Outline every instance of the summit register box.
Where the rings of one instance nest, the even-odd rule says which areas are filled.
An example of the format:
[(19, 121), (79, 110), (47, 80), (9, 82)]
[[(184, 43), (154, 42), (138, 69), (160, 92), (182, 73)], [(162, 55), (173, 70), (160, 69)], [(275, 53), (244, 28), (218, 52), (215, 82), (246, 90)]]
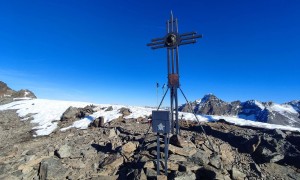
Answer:
[(153, 132), (158, 133), (170, 133), (170, 129), (171, 124), (170, 117), (170, 112), (168, 111), (152, 111), (152, 128)]

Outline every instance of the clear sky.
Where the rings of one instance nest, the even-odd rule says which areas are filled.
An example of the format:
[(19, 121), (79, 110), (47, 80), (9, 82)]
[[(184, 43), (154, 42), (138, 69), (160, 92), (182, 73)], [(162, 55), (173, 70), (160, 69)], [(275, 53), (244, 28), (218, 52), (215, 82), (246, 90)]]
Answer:
[[(300, 64), (300, 1), (296, 0), (185, 0), (145, 0), (141, 1), (133, 0), (111, 0), (107, 1), (93, 0), (41, 0), (21, 1), (14, 0), (8, 1), (2, 0), (0, 5), (0, 80), (5, 82), (14, 89), (29, 88), (40, 98), (83, 101), (88, 101), (96, 103), (107, 103), (137, 105), (156, 105), (156, 81), (163, 85), (167, 80), (166, 57), (166, 49), (152, 50), (145, 45), (153, 38), (165, 36), (165, 22), (169, 18), (171, 9), (179, 20), (179, 33), (195, 31), (204, 35), (196, 44), (179, 47), (182, 88), (190, 100), (200, 99), (204, 94), (211, 93), (226, 101), (256, 99), (262, 101), (273, 101), (281, 103), (300, 98), (299, 68)], [(163, 94), (160, 87), (159, 92), (159, 100)], [(184, 103), (183, 99), (180, 95), (180, 103)], [(168, 98), (164, 104), (168, 105)]]

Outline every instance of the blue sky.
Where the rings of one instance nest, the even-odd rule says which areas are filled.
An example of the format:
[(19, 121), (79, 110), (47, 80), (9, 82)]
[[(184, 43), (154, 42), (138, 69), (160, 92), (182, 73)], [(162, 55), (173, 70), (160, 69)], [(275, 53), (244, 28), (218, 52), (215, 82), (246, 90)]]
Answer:
[[(200, 99), (204, 94), (211, 93), (226, 101), (256, 99), (262, 101), (273, 101), (281, 103), (299, 98), (300, 86), (298, 73), (300, 65), (300, 2), (296, 0), (231, 0), (227, 1), (219, 0), (190, 1), (170, 0), (161, 1), (155, 0), (148, 1), (122, 0), (98, 1), (53, 0), (19, 1), (0, 1), (0, 80), (5, 82), (14, 89), (28, 88), (34, 91), (39, 98), (85, 101), (97, 103), (107, 103), (137, 105), (156, 105), (156, 82), (163, 84), (167, 82), (166, 55), (166, 50), (162, 49), (153, 51), (145, 45), (153, 38), (165, 36), (165, 22), (169, 17), (171, 9), (179, 20), (179, 29), (180, 33), (194, 31), (203, 34), (203, 38), (198, 40), (196, 44), (180, 47), (180, 67), (182, 88), (190, 100)], [(159, 89), (159, 95), (161, 99), (163, 90)], [(180, 103), (184, 103), (183, 99), (180, 95)], [(168, 105), (168, 98), (164, 104)]]

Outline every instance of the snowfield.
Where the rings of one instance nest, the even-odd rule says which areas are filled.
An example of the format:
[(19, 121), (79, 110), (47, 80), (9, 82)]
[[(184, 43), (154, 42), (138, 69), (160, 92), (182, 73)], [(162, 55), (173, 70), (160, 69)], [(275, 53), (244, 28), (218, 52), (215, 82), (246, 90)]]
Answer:
[[(14, 102), (0, 106), (0, 110), (6, 110), (13, 109), (17, 110), (18, 116), (23, 120), (27, 120), (32, 117), (31, 123), (35, 125), (33, 128), (36, 132), (37, 136), (48, 135), (58, 128), (58, 121), (60, 121), (61, 117), (65, 110), (71, 106), (76, 107), (80, 107), (82, 108), (93, 103), (82, 102), (62, 101), (55, 100), (37, 99), (33, 99), (29, 100), (15, 101)], [(59, 130), (64, 131), (70, 128), (86, 129), (91, 122), (98, 117), (103, 116), (105, 122), (109, 122), (123, 115), (118, 112), (122, 107), (129, 108), (132, 113), (124, 118), (127, 119), (143, 117), (148, 117), (152, 112), (152, 111), (157, 109), (132, 106), (113, 105), (107, 104), (93, 104), (98, 107), (95, 108), (96, 112), (91, 115), (79, 120), (74, 122), (71, 126), (64, 128)], [(288, 126), (278, 125), (258, 122), (242, 119), (237, 117), (221, 116), (197, 115), (198, 120), (206, 122), (209, 121), (213, 121), (223, 119), (228, 122), (241, 126), (247, 126), (260, 127), (270, 129), (280, 129), (285, 130), (296, 131), (300, 132), (300, 128), (296, 128)], [(196, 120), (195, 116), (191, 113), (184, 113), (179, 112), (179, 119), (182, 119), (194, 121)], [(105, 107), (106, 108), (110, 106), (114, 109), (111, 111), (105, 111)], [(281, 111), (293, 111), (287, 107)], [(272, 107), (277, 109), (280, 107)]]

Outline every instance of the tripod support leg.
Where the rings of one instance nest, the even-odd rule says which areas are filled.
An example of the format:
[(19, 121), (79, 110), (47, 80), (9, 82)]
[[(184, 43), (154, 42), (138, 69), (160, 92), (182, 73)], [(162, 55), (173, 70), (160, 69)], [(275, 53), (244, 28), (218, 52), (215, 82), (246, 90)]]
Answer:
[(205, 135), (205, 136), (209, 143), (213, 151), (216, 153), (216, 152), (211, 142), (204, 129), (202, 125), (201, 125), (199, 120), (197, 116), (193, 110), (192, 111), (192, 107), (186, 97), (181, 88), (179, 88), (187, 103), (190, 110), (194, 115), (200, 126)]
[(171, 115), (171, 133), (174, 134), (174, 103), (173, 105), (174, 99), (174, 87), (171, 87), (170, 99), (171, 101), (170, 107)]

